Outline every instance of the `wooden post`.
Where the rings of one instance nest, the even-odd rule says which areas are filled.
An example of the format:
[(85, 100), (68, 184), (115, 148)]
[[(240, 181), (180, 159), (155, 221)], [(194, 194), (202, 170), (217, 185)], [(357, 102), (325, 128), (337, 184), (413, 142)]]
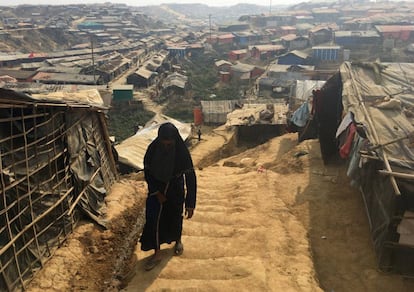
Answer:
[(116, 167), (115, 159), (112, 152), (112, 146), (109, 139), (109, 134), (104, 117), (102, 112), (98, 112), (98, 116), (100, 121), (104, 136), (106, 146), (107, 146), (108, 155), (110, 160), (110, 165), (116, 179), (117, 179), (118, 181), (119, 177)]
[(388, 175), (401, 178), (414, 180), (414, 174), (403, 173), (397, 172), (392, 172), (385, 170), (378, 170), (379, 173), (384, 175)]

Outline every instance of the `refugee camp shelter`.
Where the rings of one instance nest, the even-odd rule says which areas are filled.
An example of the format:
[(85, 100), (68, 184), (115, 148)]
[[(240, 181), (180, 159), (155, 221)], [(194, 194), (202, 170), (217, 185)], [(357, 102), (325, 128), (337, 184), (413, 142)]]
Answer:
[(174, 94), (183, 96), (187, 93), (186, 92), (188, 85), (188, 77), (184, 75), (177, 72), (174, 72), (165, 77), (163, 81), (162, 86), (163, 91), (167, 96), (174, 95)]
[(104, 198), (117, 176), (111, 145), (109, 139), (104, 113), (106, 109), (97, 89), (75, 92), (55, 92), (48, 94), (29, 95), (0, 88), (0, 191), (2, 199), (0, 201), (0, 291), (10, 291), (25, 290), (27, 283), (52, 255), (73, 230), (79, 220), (81, 214), (85, 214), (99, 224), (105, 226), (103, 215)]
[(202, 100), (201, 103), (203, 122), (206, 124), (214, 125), (225, 124), (227, 120), (227, 114), (231, 112), (241, 104), (238, 100)]
[(316, 46), (312, 47), (312, 53), (314, 61), (327, 62), (336, 62), (340, 61), (341, 57), (341, 47), (339, 46), (335, 46), (330, 45), (326, 46)]
[(138, 70), (128, 76), (127, 77), (127, 83), (132, 85), (136, 88), (148, 87), (155, 83), (155, 80), (158, 75), (159, 74), (155, 72), (147, 69), (145, 67), (141, 66)]
[(301, 51), (295, 50), (294, 51), (290, 51), (278, 57), (277, 62), (278, 64), (285, 65), (305, 65), (310, 62), (309, 61), (309, 56), (305, 53)]
[(132, 84), (128, 84), (126, 85), (118, 85), (113, 88), (113, 99), (114, 101), (127, 100), (132, 100), (133, 98), (133, 92), (134, 86)]
[(285, 129), (287, 122), (286, 116), (288, 111), (288, 105), (284, 102), (273, 102), (271, 103), (244, 104), (242, 107), (236, 109), (228, 114), (227, 117), (226, 126), (234, 126), (236, 129), (236, 135), (237, 143), (242, 142), (264, 143), (269, 139), (280, 135), (285, 132)]
[(347, 173), (352, 180), (352, 184), (360, 188), (366, 209), (370, 230), (380, 269), (410, 275), (414, 275), (414, 212), (414, 93), (413, 89), (414, 63), (354, 63), (346, 62), (341, 65), (339, 72), (327, 81), (320, 91), (315, 92), (314, 100), (316, 108), (315, 118), (318, 122), (318, 127), (322, 156), (326, 163), (331, 163), (339, 158), (347, 162)]

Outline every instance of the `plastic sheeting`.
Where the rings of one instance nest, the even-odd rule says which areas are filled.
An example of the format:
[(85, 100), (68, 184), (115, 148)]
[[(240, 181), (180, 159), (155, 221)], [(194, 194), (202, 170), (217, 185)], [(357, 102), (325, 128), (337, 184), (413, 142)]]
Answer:
[[(35, 99), (31, 96), (0, 88), (0, 137), (2, 141), (0, 149), (0, 193), (3, 198), (0, 203), (0, 291), (13, 291), (25, 287), (25, 283), (41, 268), (43, 262), (49, 258), (71, 232), (79, 218), (79, 211), (82, 211), (99, 224), (105, 225), (102, 214), (106, 192), (116, 179), (115, 166), (112, 159), (109, 140), (103, 119), (102, 107), (87, 103), (83, 103), (73, 97), (62, 101), (58, 99), (59, 94), (55, 93), (53, 98), (39, 96)], [(85, 95), (79, 100), (87, 100), (92, 97), (94, 101), (101, 100), (99, 95)]]
[(414, 169), (414, 146), (409, 139), (403, 139), (414, 133), (414, 92), (412, 86), (414, 82), (414, 64), (410, 63), (385, 63), (353, 64), (346, 62), (340, 67), (340, 71), (343, 87), (342, 91), (344, 111), (353, 113), (356, 122), (364, 125), (369, 141), (374, 145), (379, 145), (386, 144), (393, 141), (398, 141), (376, 149), (380, 154), (383, 148), (389, 158), (390, 162), (396, 165), (401, 166), (409, 170)]
[(297, 80), (296, 83), (296, 90), (295, 97), (297, 100), (306, 101), (310, 98), (312, 97), (312, 91), (318, 89), (322, 88), (326, 81), (318, 80)]
[(226, 126), (245, 126), (261, 124), (279, 125), (283, 125), (287, 124), (287, 119), (286, 115), (288, 111), (288, 106), (284, 103), (277, 103), (273, 104), (244, 104), (243, 108), (235, 110), (227, 115), (227, 119)]
[(148, 146), (158, 135), (158, 129), (161, 124), (166, 122), (170, 122), (174, 124), (178, 129), (180, 134), (184, 141), (190, 136), (191, 132), (191, 128), (190, 124), (180, 122), (174, 119), (168, 117), (164, 115), (157, 115), (152, 119), (141, 129), (134, 135), (123, 141), (118, 145), (115, 146), (116, 151), (118, 152), (118, 156), (119, 162), (129, 166), (137, 170), (143, 170), (144, 168), (143, 160)]

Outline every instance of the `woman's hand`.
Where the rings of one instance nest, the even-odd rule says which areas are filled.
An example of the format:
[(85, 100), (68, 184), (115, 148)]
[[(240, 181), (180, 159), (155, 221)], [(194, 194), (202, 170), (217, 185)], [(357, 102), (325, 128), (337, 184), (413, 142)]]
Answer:
[(190, 208), (186, 208), (185, 211), (185, 215), (187, 219), (188, 219), (192, 218), (194, 213), (194, 209)]
[(164, 203), (167, 199), (166, 195), (158, 191), (156, 194), (156, 196), (160, 204)]

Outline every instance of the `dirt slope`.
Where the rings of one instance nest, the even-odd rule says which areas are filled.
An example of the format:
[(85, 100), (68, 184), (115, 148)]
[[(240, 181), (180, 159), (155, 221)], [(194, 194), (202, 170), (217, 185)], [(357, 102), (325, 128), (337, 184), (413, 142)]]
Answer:
[[(182, 257), (172, 257), (172, 246), (163, 246), (164, 260), (160, 266), (149, 272), (143, 272), (143, 264), (152, 253), (140, 251), (138, 246), (136, 253), (137, 263), (133, 273), (135, 274), (124, 291), (321, 291), (413, 291), (414, 283), (395, 275), (385, 275), (377, 271), (365, 215), (359, 193), (350, 187), (344, 172), (344, 167), (325, 167), (322, 162), (317, 141), (306, 141), (296, 146), (296, 135), (289, 134), (274, 139), (267, 143), (224, 160), (198, 171), (199, 192), (198, 205), (194, 218), (185, 221), (183, 239), (185, 251)], [(220, 139), (209, 136), (192, 150), (197, 164), (198, 152), (214, 148)]]
[(305, 141), (298, 145), (295, 134), (283, 135), (253, 149), (242, 151), (234, 146), (233, 133), (222, 127), (202, 136), (202, 140), (191, 149), (196, 167), (199, 185), (198, 204), (194, 217), (190, 220), (185, 220), (183, 239), (185, 250), (181, 257), (172, 257), (172, 246), (163, 245), (164, 261), (150, 273), (143, 270), (143, 264), (151, 253), (140, 251), (138, 246), (130, 259), (139, 230), (142, 226), (142, 206), (147, 191), (141, 175), (131, 176), (116, 184), (107, 199), (109, 230), (103, 230), (90, 223), (81, 225), (38, 274), (27, 291), (119, 291), (123, 286), (125, 291), (342, 291), (414, 291), (414, 282), (395, 275), (385, 275), (377, 270), (362, 199), (358, 191), (350, 187), (344, 166), (323, 166), (317, 140)]

